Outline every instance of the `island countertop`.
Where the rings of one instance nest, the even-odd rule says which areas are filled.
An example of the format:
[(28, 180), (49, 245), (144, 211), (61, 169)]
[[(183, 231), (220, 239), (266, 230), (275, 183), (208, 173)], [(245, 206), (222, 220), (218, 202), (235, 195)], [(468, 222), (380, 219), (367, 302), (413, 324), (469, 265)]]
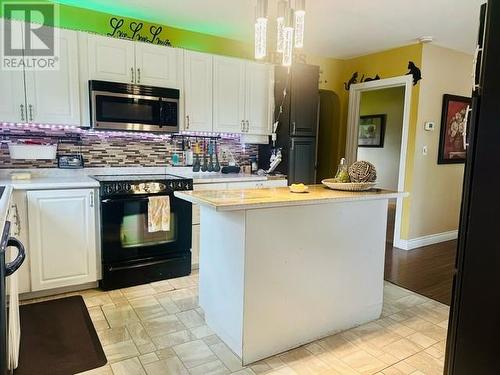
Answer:
[(174, 192), (175, 196), (195, 204), (211, 207), (217, 211), (232, 211), (249, 209), (307, 205), (311, 205), (338, 202), (389, 199), (404, 197), (408, 193), (404, 193), (380, 189), (374, 189), (370, 191), (362, 192), (337, 191), (326, 188), (322, 185), (310, 185), (307, 193), (291, 193), (288, 187), (232, 190), (181, 191)]

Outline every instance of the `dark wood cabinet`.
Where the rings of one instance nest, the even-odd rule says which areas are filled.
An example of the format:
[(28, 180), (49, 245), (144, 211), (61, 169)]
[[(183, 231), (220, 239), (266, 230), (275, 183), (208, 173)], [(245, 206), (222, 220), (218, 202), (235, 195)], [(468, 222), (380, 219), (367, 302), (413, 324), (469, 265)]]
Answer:
[(316, 168), (315, 170), (316, 158), (316, 137), (295, 137), (291, 139), (289, 157), (289, 172), (288, 176), (289, 184), (294, 183), (315, 184), (315, 176)]
[[(290, 69), (279, 66), (275, 69), (275, 92), (276, 118), (282, 109), (279, 118), (279, 126), (277, 132), (277, 146), (282, 148), (283, 160), (277, 171), (288, 175), (289, 184), (296, 183), (315, 184), (316, 162), (316, 153), (319, 107), (319, 67), (310, 65), (296, 63)], [(285, 88), (287, 95), (283, 96)]]
[(319, 67), (305, 64), (295, 64), (292, 69), (292, 75), (290, 95), (290, 136), (303, 136), (316, 137), (317, 133), (319, 97)]

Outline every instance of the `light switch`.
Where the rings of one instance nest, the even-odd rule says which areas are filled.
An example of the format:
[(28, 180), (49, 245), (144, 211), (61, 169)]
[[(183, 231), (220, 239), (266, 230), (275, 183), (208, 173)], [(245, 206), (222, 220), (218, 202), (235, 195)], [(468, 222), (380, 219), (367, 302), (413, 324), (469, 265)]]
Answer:
[(427, 156), (428, 152), (428, 148), (427, 146), (423, 146), (422, 150), (422, 154), (425, 156)]
[(434, 131), (435, 129), (435, 122), (431, 121), (429, 121), (424, 124), (424, 130), (427, 131)]

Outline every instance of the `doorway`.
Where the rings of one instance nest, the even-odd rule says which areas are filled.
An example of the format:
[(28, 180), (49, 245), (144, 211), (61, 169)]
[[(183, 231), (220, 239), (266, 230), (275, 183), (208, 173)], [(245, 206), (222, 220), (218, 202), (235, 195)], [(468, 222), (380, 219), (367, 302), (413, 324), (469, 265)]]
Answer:
[[(381, 188), (404, 191), (405, 185), (406, 160), (409, 126), (412, 86), (412, 76), (401, 76), (397, 77), (351, 85), (350, 91), (347, 130), (346, 155), (348, 163), (363, 159), (372, 160), (380, 174), (379, 180)], [(398, 198), (392, 205), (393, 219), (389, 218), (389, 222), (394, 221), (393, 228), (389, 229), (394, 247), (400, 247), (401, 241), (401, 226), (403, 203), (403, 198)], [(366, 135), (370, 130), (370, 125), (375, 126), (374, 135)], [(359, 147), (364, 133), (367, 139), (364, 143), (363, 147)], [(388, 129), (388, 116), (391, 112), (391, 128)], [(371, 118), (364, 117), (371, 113)], [(380, 168), (380, 163), (386, 166)]]

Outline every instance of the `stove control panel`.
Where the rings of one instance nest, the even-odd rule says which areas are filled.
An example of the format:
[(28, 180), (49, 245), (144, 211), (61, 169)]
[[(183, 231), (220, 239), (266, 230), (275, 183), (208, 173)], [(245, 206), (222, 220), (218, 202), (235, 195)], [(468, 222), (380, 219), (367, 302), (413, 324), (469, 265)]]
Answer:
[(132, 195), (136, 194), (151, 195), (176, 191), (184, 191), (193, 189), (193, 183), (192, 179), (177, 179), (175, 180), (149, 181), (121, 181), (115, 182), (111, 181), (101, 182), (101, 195), (102, 197), (118, 195)]

